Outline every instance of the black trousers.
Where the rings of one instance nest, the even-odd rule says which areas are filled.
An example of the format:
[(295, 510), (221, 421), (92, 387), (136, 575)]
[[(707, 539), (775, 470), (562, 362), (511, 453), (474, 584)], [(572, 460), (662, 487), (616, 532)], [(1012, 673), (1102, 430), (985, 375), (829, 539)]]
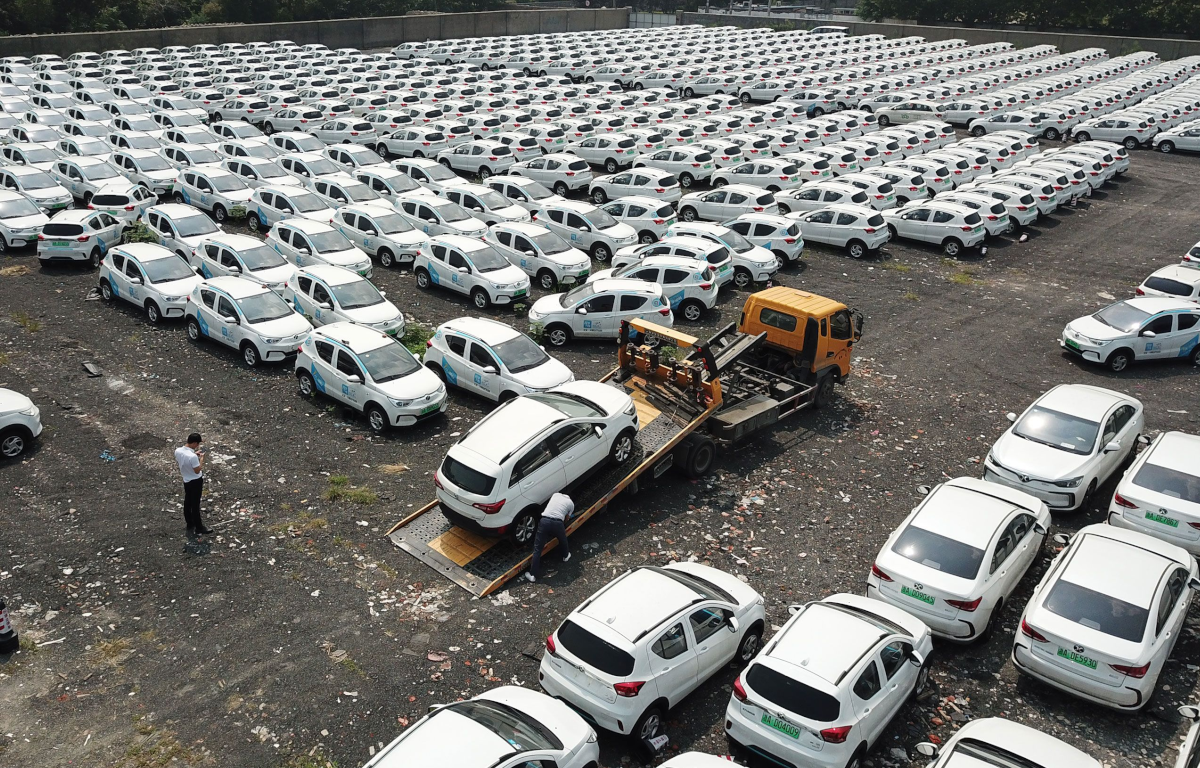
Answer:
[(189, 532), (195, 531), (204, 527), (201, 520), (201, 498), (203, 486), (203, 478), (184, 482), (184, 515), (187, 528)]
[(530, 572), (537, 578), (542, 577), (541, 564), (542, 550), (551, 538), (557, 538), (561, 552), (564, 557), (569, 553), (566, 530), (564, 521), (560, 519), (541, 517), (535, 537)]

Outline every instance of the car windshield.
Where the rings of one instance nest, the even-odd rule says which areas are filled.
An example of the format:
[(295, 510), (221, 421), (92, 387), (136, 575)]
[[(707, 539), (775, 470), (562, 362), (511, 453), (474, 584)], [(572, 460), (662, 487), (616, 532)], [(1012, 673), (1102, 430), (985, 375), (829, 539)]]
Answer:
[(739, 233), (733, 230), (729, 230), (721, 236), (724, 243), (733, 249), (735, 253), (741, 254), (751, 250), (755, 247), (752, 243)]
[(547, 231), (532, 237), (535, 246), (545, 255), (553, 255), (570, 251), (572, 246), (558, 235), (552, 232)]
[(214, 164), (219, 162), (223, 158), (213, 150), (203, 147), (189, 147), (188, 154), (191, 164), (195, 165), (202, 164)]
[(81, 168), (85, 177), (90, 181), (95, 180), (103, 180), (120, 176), (114, 167), (105, 162), (96, 165)]
[(254, 165), (255, 172), (263, 179), (270, 179), (284, 177), (288, 175), (282, 168), (273, 162), (268, 162)]
[(216, 191), (223, 193), (247, 189), (247, 186), (237, 177), (232, 175), (212, 176), (211, 181)]
[(309, 172), (314, 176), (323, 176), (333, 174), (339, 172), (339, 167), (330, 160), (323, 158), (316, 159), (305, 161)]
[(200, 214), (189, 216), (173, 221), (174, 227), (178, 235), (182, 237), (192, 237), (214, 233), (218, 231), (217, 227), (207, 215)]
[(347, 239), (337, 231), (325, 231), (327, 232), (307, 233), (307, 238), (313, 245), (317, 253), (333, 253), (348, 250), (353, 247)]
[(441, 165), (426, 169), (424, 169), (429, 178), (435, 181), (444, 181), (457, 178), (455, 173)]
[(974, 579), (978, 574), (984, 555), (984, 551), (950, 538), (911, 525), (904, 529), (892, 546), (892, 551), (907, 559), (933, 569), (965, 579)]
[(57, 185), (53, 178), (46, 173), (38, 171), (39, 172), (21, 176), (19, 181), (21, 188), (28, 191), (33, 190), (38, 190), (51, 188)]
[[(531, 200), (541, 200), (551, 197), (553, 193), (543, 185), (538, 182), (527, 182), (520, 187)], [(1197, 254), (1200, 255), (1200, 248), (1197, 248)]]
[(284, 265), (286, 261), (273, 249), (264, 245), (256, 245), (247, 249), (239, 251), (239, 255), (248, 270), (252, 272), (260, 271)]
[[(496, 482), (495, 478), (480, 472), (464, 464), (448, 455), (444, 460), (439, 471), (442, 476), (458, 487), (472, 494), (486, 496), (490, 494)], [(630, 670), (632, 670), (632, 660)]]
[(606, 416), (605, 412), (594, 403), (578, 395), (562, 392), (547, 392), (527, 395), (527, 397), (560, 411), (570, 418), (590, 418)]
[(1138, 329), (1144, 321), (1150, 317), (1150, 313), (1136, 308), (1125, 302), (1118, 302), (1102, 309), (1091, 316), (1096, 320), (1115, 329), (1127, 332), (1132, 332)]
[(264, 292), (235, 300), (247, 323), (252, 324), (271, 321), (286, 317), (294, 312), (291, 306), (277, 294), (272, 291), (264, 291)]
[(421, 368), (420, 364), (404, 346), (394, 340), (389, 339), (384, 345), (366, 352), (357, 353), (357, 358), (365, 367), (372, 380), (379, 384), (408, 376)]
[(340, 307), (347, 310), (365, 307), (383, 303), (385, 299), (370, 281), (363, 279), (344, 284), (330, 287)]
[(595, 209), (587, 214), (591, 224), (598, 230), (603, 230), (614, 226), (618, 223), (617, 220), (607, 213), (600, 209)]
[(1079, 624), (1115, 637), (1133, 642), (1140, 642), (1143, 638), (1149, 613), (1147, 609), (1073, 583), (1061, 578), (1053, 587), (1044, 602), (1044, 607), (1052, 613)]
[(312, 212), (327, 209), (328, 205), (314, 194), (308, 193), (291, 193), (289, 198), (298, 213)]
[(373, 214), (373, 220), (378, 230), (379, 234), (398, 234), (414, 230), (412, 225), (403, 218), (397, 214)]
[(0, 219), (8, 219), (20, 217), (36, 215), (40, 213), (40, 209), (31, 201), (24, 197), (20, 197), (12, 200), (0, 201)]
[(564, 745), (546, 727), (528, 715), (512, 707), (495, 701), (479, 700), (471, 700), (450, 704), (437, 713), (452, 711), (471, 720), (495, 734), (507, 744), (515, 752), (544, 751), (560, 751)]
[(364, 184), (352, 185), (348, 184), (343, 187), (347, 193), (354, 202), (361, 202), (381, 199), (380, 196)]
[(589, 283), (585, 283), (568, 292), (560, 295), (560, 305), (565, 308), (570, 308), (584, 301), (597, 294), (597, 292), (593, 284)]
[(157, 139), (152, 136), (144, 135), (142, 136), (127, 136), (126, 139), (131, 148), (150, 150), (159, 148), (161, 144)]
[(497, 192), (489, 190), (490, 191), (478, 193), (476, 196), (489, 209), (502, 209), (512, 206), (512, 202)]
[(481, 273), (493, 272), (511, 266), (509, 261), (490, 245), (485, 246), (469, 252), (468, 257), (472, 265)]
[(548, 354), (538, 345), (525, 335), (521, 334), (511, 339), (493, 346), (492, 351), (497, 355), (511, 373), (518, 373), (538, 367), (550, 359)]
[(27, 164), (52, 162), (57, 159), (58, 155), (50, 149), (39, 147), (29, 147), (21, 150)]
[(1099, 431), (1099, 424), (1085, 419), (1034, 405), (1017, 423), (1013, 428), (1014, 434), (1029, 440), (1081, 455), (1090, 455)]
[(756, 697), (807, 719), (819, 722), (832, 722), (839, 718), (840, 704), (837, 698), (795, 679), (782, 674), (762, 664), (753, 664), (746, 674), (746, 682)]
[(173, 254), (169, 257), (143, 261), (141, 264), (150, 283), (155, 284), (168, 282), (193, 277), (197, 274), (182, 257)]
[(634, 657), (624, 650), (598, 637), (577, 625), (568, 619), (561, 624), (556, 633), (557, 641), (571, 654), (589, 666), (611, 676), (624, 678), (633, 672), (635, 661)]

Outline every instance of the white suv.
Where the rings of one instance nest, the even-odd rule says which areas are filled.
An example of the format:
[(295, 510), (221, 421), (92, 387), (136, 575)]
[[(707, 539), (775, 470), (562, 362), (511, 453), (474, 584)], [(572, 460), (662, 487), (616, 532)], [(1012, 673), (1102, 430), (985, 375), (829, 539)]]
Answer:
[(0, 456), (7, 459), (13, 459), (22, 455), (29, 447), (31, 443), (42, 431), (39, 409), (29, 397), (9, 389), (0, 388)]
[(684, 562), (661, 567), (645, 566), (629, 570), (582, 603), (546, 640), (546, 650), (539, 669), (539, 682), (548, 693), (567, 702), (604, 729), (644, 739), (655, 737), (661, 729), (667, 711), (732, 660), (745, 665), (758, 651), (765, 628), (764, 599), (758, 592), (729, 573), (696, 563)]
[(434, 477), (437, 498), (444, 515), (457, 525), (490, 535), (509, 535), (524, 546), (532, 542), (542, 508), (551, 495), (567, 488), (610, 461), (621, 465), (634, 455), (638, 419), (633, 401), (622, 389), (597, 382), (577, 381), (560, 385), (545, 392), (520, 396), (503, 404), (479, 422), (451, 448)]

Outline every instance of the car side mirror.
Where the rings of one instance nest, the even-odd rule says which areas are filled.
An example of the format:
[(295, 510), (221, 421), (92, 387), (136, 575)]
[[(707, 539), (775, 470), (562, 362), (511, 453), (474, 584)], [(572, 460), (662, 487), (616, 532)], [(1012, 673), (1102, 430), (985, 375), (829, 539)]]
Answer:
[(908, 660), (918, 667), (924, 666), (925, 660), (924, 656), (919, 652), (914, 649), (908, 653)]
[(1034, 532), (1039, 535), (1044, 536), (1048, 534), (1048, 530), (1043, 524), (1035, 522), (1033, 526)]
[(737, 617), (729, 616), (725, 622), (728, 627), (732, 632), (737, 633), (740, 629), (740, 624), (736, 618)]
[(371, 236), (375, 236), (378, 234), (376, 230), (372, 228), (368, 228), (363, 232), (367, 235)]
[(480, 207), (472, 207), (472, 211), (477, 212), (483, 212), (483, 209)]
[(349, 375), (346, 380), (350, 384), (361, 384), (363, 381), (362, 377), (356, 374), (354, 375)]
[(929, 742), (921, 742), (916, 745), (914, 749), (919, 754), (923, 756), (932, 758), (938, 756), (939, 749), (937, 745)]
[(579, 231), (584, 232), (586, 233), (591, 231), (589, 227), (587, 225), (583, 225), (578, 228)]
[(535, 257), (536, 255), (535, 251), (531, 250), (527, 250), (523, 252), (525, 256), (530, 257)]
[(311, 251), (306, 248), (298, 248), (298, 253), (303, 256), (307, 256), (311, 255)]
[(322, 302), (318, 304), (318, 308), (324, 310), (328, 310), (332, 309), (332, 305), (328, 302)]
[(484, 367), (482, 373), (490, 375), (494, 375), (498, 373), (498, 371), (495, 366), (488, 366)]
[(1051, 539), (1057, 544), (1064, 546), (1068, 545), (1070, 542), (1070, 535), (1066, 533), (1057, 533)]
[(239, 319), (235, 316), (226, 316), (222, 315), (222, 321), (227, 324), (239, 324)]
[(1193, 705), (1183, 705), (1177, 708), (1177, 712), (1183, 717), (1190, 720), (1195, 720), (1200, 719), (1200, 707)]
[(457, 268), (458, 273), (463, 274), (468, 274), (470, 273), (470, 269), (468, 267), (465, 266)]
[(1121, 449), (1121, 442), (1113, 440), (1106, 444), (1104, 448), (1104, 453), (1108, 453), (1118, 451)]
[(133, 277), (128, 281), (133, 285), (143, 285), (143, 280), (138, 277)]
[(787, 607), (788, 615), (794, 615), (800, 612), (804, 608), (804, 604), (792, 604)]
[(578, 314), (583, 315), (587, 315), (588, 311), (586, 307), (581, 307), (576, 310), (577, 315)]
[(1013, 423), (1015, 423), (1017, 416), (1014, 412), (1008, 412), (1006, 415), (1007, 420)]
[(598, 425), (593, 425), (593, 429), (595, 434), (599, 438), (603, 437), (604, 430), (602, 426)]
[(436, 224), (438, 219), (434, 218), (428, 218), (424, 220), (427, 221), (425, 222), (432, 224)]
[(1139, 335), (1145, 338), (1156, 338), (1157, 334), (1151, 330), (1142, 330)]

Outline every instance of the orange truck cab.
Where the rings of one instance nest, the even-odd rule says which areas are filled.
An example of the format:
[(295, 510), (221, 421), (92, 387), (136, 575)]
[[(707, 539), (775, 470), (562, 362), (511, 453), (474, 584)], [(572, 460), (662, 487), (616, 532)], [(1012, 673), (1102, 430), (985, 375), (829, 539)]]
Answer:
[(752, 336), (765, 332), (767, 340), (756, 349), (756, 366), (808, 384), (819, 384), (818, 390), (828, 388), (822, 395), (831, 392), (832, 384), (843, 382), (851, 373), (851, 349), (862, 336), (863, 315), (840, 302), (801, 290), (778, 286), (749, 295), (742, 312), (738, 332)]

